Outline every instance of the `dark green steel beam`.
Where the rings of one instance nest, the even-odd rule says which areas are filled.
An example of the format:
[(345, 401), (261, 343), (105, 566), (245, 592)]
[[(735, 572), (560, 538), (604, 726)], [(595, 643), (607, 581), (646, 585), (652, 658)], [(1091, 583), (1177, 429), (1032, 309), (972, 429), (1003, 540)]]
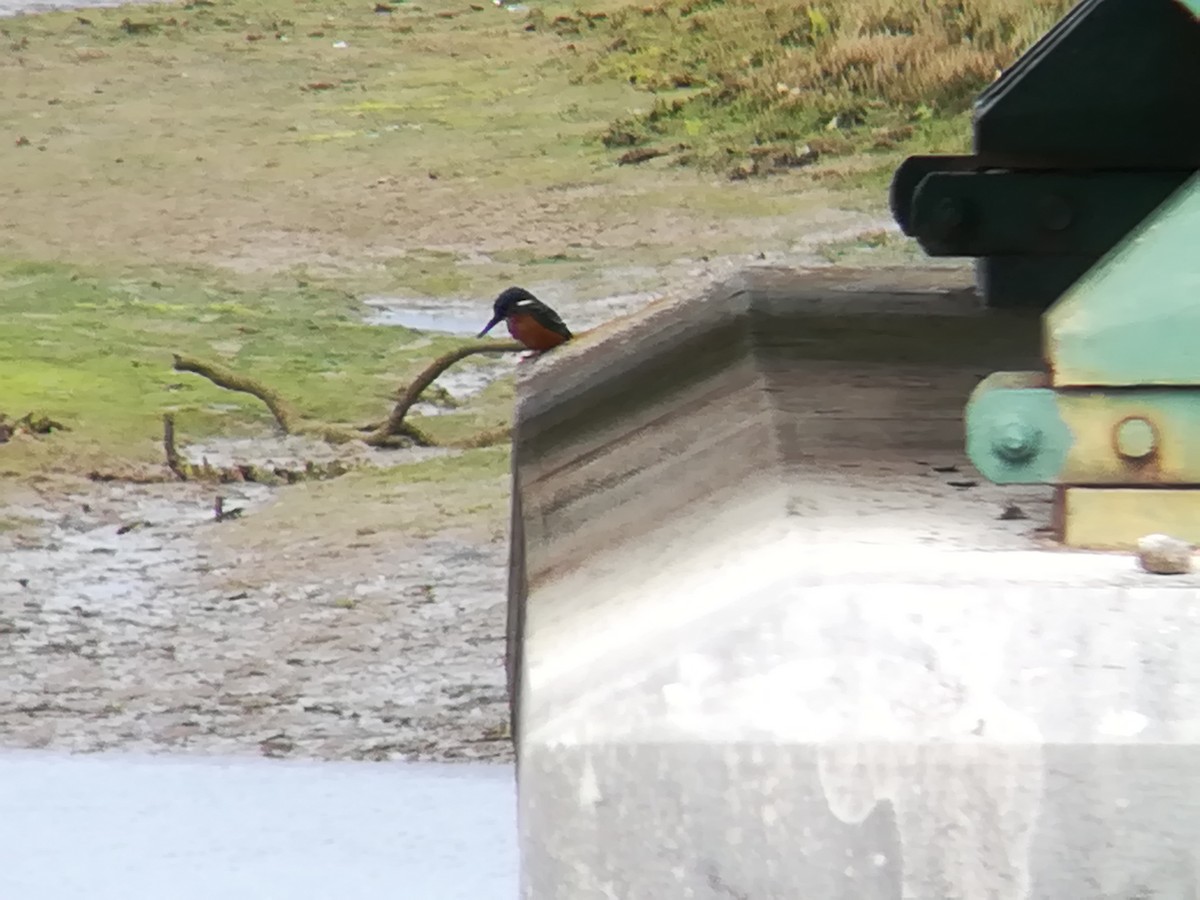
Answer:
[(1172, 0), (1083, 0), (979, 97), (975, 107), (974, 152), (981, 156), (1020, 156), (1026, 169), (1073, 167), (1137, 169), (1168, 167), (1195, 169), (1200, 160), (1200, 118), (1193, 113), (1200, 79), (1200, 24), (1185, 6)]
[(1192, 175), (1191, 171), (1147, 172), (1101, 172), (1082, 174), (998, 172), (935, 172), (924, 177), (913, 193), (911, 207), (907, 211), (907, 229), (930, 256), (1077, 256), (1095, 259), (1110, 249), (1161, 204)]

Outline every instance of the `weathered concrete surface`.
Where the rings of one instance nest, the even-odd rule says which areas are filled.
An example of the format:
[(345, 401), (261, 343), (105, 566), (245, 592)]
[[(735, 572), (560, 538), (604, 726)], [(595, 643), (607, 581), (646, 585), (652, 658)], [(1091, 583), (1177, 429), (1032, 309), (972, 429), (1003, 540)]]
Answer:
[(1165, 579), (1142, 573), (1128, 555), (1061, 552), (1041, 536), (1052, 509), (1049, 489), (990, 486), (973, 473), (962, 451), (962, 406), (976, 380), (993, 370), (1038, 368), (1037, 318), (980, 309), (967, 284), (941, 272), (750, 272), (699, 297), (669, 300), (533, 365), (522, 383), (515, 440), (510, 673), (516, 691), (524, 898), (555, 898), (998, 898), (1197, 896), (1200, 796), (1190, 786), (1200, 773), (1200, 640), (1190, 637), (1200, 613), (1200, 575)]

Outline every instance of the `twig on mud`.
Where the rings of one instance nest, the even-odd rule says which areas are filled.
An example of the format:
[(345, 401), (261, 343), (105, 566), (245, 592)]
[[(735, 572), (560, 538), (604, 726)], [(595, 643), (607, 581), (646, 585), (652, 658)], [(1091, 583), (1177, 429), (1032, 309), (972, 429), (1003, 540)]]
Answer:
[(43, 415), (37, 415), (31, 411), (19, 419), (10, 420), (4, 413), (0, 412), (0, 443), (5, 443), (20, 433), (31, 435), (48, 435), (55, 431), (63, 431), (68, 430), (63, 424)]
[[(337, 477), (347, 471), (347, 465), (336, 460), (321, 465), (308, 461), (302, 469), (242, 464), (220, 467), (212, 466), (205, 457), (199, 465), (190, 463), (179, 453), (175, 439), (174, 416), (169, 413), (163, 416), (164, 433), (163, 442), (166, 465), (175, 480), (232, 483), (248, 481), (267, 484), (292, 483), (296, 481)], [(214, 516), (218, 522), (240, 516), (243, 510), (239, 508), (224, 510), (222, 497), (217, 496), (214, 505)], [(93, 472), (90, 476), (93, 480), (130, 480), (131, 476), (112, 473)], [(168, 479), (162, 476), (149, 478), (138, 476), (137, 480), (161, 482)]]
[(166, 412), (163, 416), (163, 443), (166, 463), (169, 470), (180, 481), (188, 481), (188, 476), (175, 442), (174, 415)]
[(398, 399), (385, 421), (366, 431), (303, 419), (279, 393), (258, 381), (217, 364), (180, 354), (174, 354), (174, 370), (201, 375), (221, 388), (250, 394), (263, 402), (285, 433), (318, 436), (330, 443), (344, 443), (357, 440), (373, 447), (390, 447), (406, 441), (432, 447), (437, 443), (419, 429), (405, 421), (406, 416), (425, 390), (452, 365), (470, 356), (483, 353), (510, 353), (526, 350), (521, 343), (488, 341), (464, 345), (433, 360), (410, 384), (398, 391)]
[(224, 498), (218, 494), (214, 500), (214, 515), (215, 521), (220, 522), (240, 517), (243, 512), (243, 508), (237, 507), (226, 510), (224, 507)]

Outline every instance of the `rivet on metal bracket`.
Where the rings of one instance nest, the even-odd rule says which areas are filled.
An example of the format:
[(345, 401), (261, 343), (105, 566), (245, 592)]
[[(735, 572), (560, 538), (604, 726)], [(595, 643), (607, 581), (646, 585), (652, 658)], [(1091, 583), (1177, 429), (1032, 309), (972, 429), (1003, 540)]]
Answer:
[(1153, 453), (1156, 447), (1156, 434), (1153, 426), (1148, 420), (1133, 415), (1123, 420), (1117, 425), (1114, 436), (1116, 450), (1124, 458), (1137, 460), (1146, 458)]
[(949, 239), (962, 230), (967, 223), (968, 211), (963, 202), (951, 197), (946, 197), (939, 201), (934, 210), (931, 225), (934, 232), (943, 239)]

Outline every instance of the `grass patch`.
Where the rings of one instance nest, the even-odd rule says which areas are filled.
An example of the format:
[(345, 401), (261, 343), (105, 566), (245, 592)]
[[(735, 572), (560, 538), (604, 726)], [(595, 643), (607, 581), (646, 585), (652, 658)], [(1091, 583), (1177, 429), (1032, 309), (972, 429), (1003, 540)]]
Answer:
[[(395, 4), (391, 14), (373, 13), (373, 4), (338, 0), (214, 0), (204, 3), (56, 12), (0, 20), (0, 131), (11, 136), (0, 145), (0, 164), (17, 187), (0, 216), (21, 224), (8, 253), (124, 261), (135, 243), (155, 259), (195, 255), (195, 233), (205, 232), (206, 256), (225, 256), (241, 270), (275, 268), (279, 256), (354, 257), (363, 245), (420, 247), (449, 213), (464, 222), (464, 196), (479, 198), (585, 176), (608, 166), (604, 150), (592, 138), (598, 127), (637, 100), (631, 87), (612, 81), (571, 85), (565, 68), (569, 54), (555, 37), (525, 31), (520, 17), (490, 5), (478, 12), (465, 3)], [(233, 230), (241, 240), (223, 240)]]
[(827, 242), (818, 246), (817, 253), (827, 261), (836, 265), (851, 267), (874, 265), (886, 265), (891, 266), (909, 264), (923, 258), (923, 252), (915, 241), (897, 232), (880, 230), (868, 232), (848, 239)]
[(286, 528), (302, 540), (306, 531), (318, 537), (332, 533), (384, 536), (398, 533), (413, 537), (426, 537), (448, 529), (473, 531), (492, 536), (502, 527), (509, 500), (509, 452), (507, 446), (464, 451), (459, 454), (390, 469), (357, 469), (332, 482), (306, 482), (292, 487), (274, 504), (246, 521), (231, 522), (226, 535), (233, 542), (251, 541), (273, 529)]
[[(210, 272), (157, 277), (44, 263), (0, 262), (0, 382), (6, 409), (33, 410), (62, 421), (70, 430), (49, 437), (0, 447), (6, 469), (23, 460), (26, 467), (97, 466), (120, 460), (159, 460), (162, 412), (174, 411), (181, 440), (211, 435), (260, 432), (274, 425), (260, 402), (246, 395), (223, 391), (202, 379), (172, 371), (170, 354), (177, 350), (220, 362), (272, 385), (313, 418), (355, 426), (382, 417), (390, 407), (392, 393), (429, 360), (459, 343), (455, 337), (424, 335), (406, 329), (364, 326), (359, 302), (338, 289), (301, 280), (281, 285), (274, 279), (256, 285)], [(493, 402), (462, 406), (444, 425), (436, 417), (414, 419), (436, 436), (507, 424), (507, 407)]]
[[(1066, 10), (1067, 0), (967, 0), (949, 5), (899, 0), (790, 5), (779, 0), (661, 0), (651, 5), (605, 0), (546, 2), (527, 15), (455, 0), (395, 4), (386, 15), (357, 0), (207, 0), (197, 3), (55, 12), (0, 20), (0, 163), (10, 185), (0, 209), (8, 259), (0, 259), (0, 412), (49, 414), (72, 430), (0, 446), (0, 469), (21, 473), (47, 468), (87, 469), (118, 459), (159, 460), (160, 414), (175, 411), (181, 439), (260, 430), (272, 424), (259, 402), (170, 370), (172, 350), (212, 359), (271, 384), (311, 417), (350, 424), (380, 418), (395, 387), (458, 339), (362, 325), (358, 295), (479, 296), (482, 315), (500, 285), (528, 283), (561, 298), (664, 288), (662, 272), (675, 260), (787, 246), (809, 213), (834, 204), (879, 209), (898, 155), (911, 148), (957, 150), (966, 145), (971, 97)], [(452, 440), (508, 424), (512, 386), (496, 384), (460, 409), (416, 423), (439, 439)], [(728, 182), (706, 174), (804, 144), (819, 147), (824, 157), (779, 186)], [(614, 166), (615, 153), (643, 143), (684, 148), (640, 165)], [(828, 247), (832, 259), (898, 249)]]
[[(12, 186), (0, 208), (7, 256), (96, 264), (216, 267), (243, 274), (286, 274), (299, 266), (358, 290), (381, 294), (403, 286), (423, 294), (495, 293), (479, 254), (514, 253), (503, 280), (518, 281), (527, 267), (569, 269), (573, 265), (602, 267), (622, 258), (639, 235), (628, 223), (658, 218), (653, 236), (666, 254), (686, 245), (695, 231), (718, 233), (734, 202), (717, 198), (729, 185), (655, 160), (643, 166), (619, 166), (597, 137), (611, 121), (652, 114), (651, 100), (616, 69), (580, 74), (614, 38), (615, 18), (568, 39), (552, 30), (529, 30), (524, 15), (485, 4), (435, 0), (377, 15), (372, 4), (335, 0), (212, 0), (202, 3), (54, 12), (0, 20), (0, 133), (0, 163)], [(548, 21), (579, 16), (567, 2), (537, 5)], [(759, 201), (754, 187), (744, 184), (739, 194), (748, 211)], [(454, 254), (443, 261), (421, 253), (427, 247)], [(813, 182), (789, 188), (789, 197), (812, 192)], [(836, 179), (816, 188), (854, 186)]]
[(558, 252), (548, 254), (527, 248), (523, 249), (502, 250), (492, 254), (492, 258), (498, 262), (530, 266), (557, 265), (592, 262), (592, 257), (585, 254), (566, 252)]
[(461, 295), (483, 287), (475, 274), (463, 267), (458, 254), (446, 252), (417, 250), (411, 251), (400, 257), (387, 260), (384, 264), (388, 282), (391, 287), (390, 293), (420, 296), (446, 296)]
[(678, 161), (721, 168), (753, 156), (756, 147), (805, 144), (827, 155), (893, 150), (899, 147), (965, 146), (969, 128), (968, 110), (979, 92), (1068, 11), (1074, 0), (964, 0), (954, 3), (930, 3), (925, 0), (846, 0), (842, 2), (793, 3), (788, 0), (660, 0), (656, 3), (611, 4), (601, 12), (554, 18), (536, 11), (530, 15), (535, 25), (574, 40), (583, 33), (602, 46), (587, 61), (587, 75), (596, 80), (621, 79), (652, 95), (647, 110), (613, 120), (602, 137), (614, 149), (675, 141), (687, 146)]
[(447, 528), (494, 528), (509, 506), (510, 449), (505, 446), (468, 450), (453, 457), (434, 459), (400, 469), (385, 470), (376, 473), (364, 472), (359, 475), (358, 488), (380, 504), (380, 519), (387, 521), (389, 526), (419, 535), (430, 535)]

